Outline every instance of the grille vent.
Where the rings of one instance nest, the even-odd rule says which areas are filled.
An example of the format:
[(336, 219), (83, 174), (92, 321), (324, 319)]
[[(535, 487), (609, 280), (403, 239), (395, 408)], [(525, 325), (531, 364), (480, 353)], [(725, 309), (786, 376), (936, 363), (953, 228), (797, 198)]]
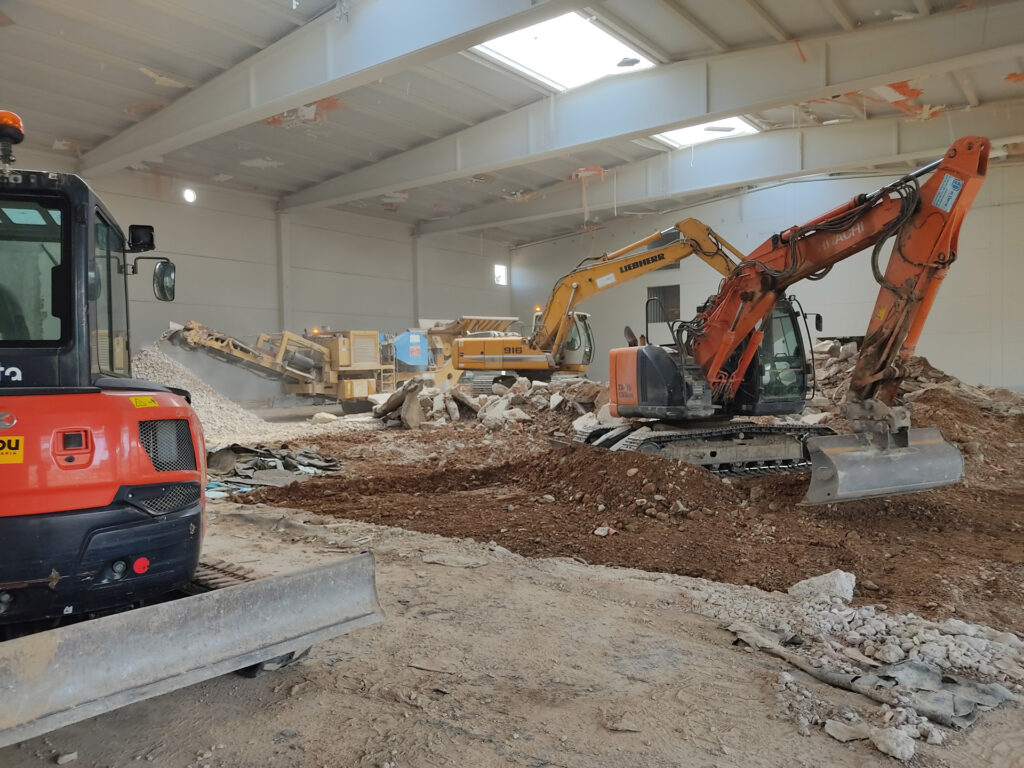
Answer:
[(141, 494), (135, 493), (136, 497), (131, 502), (153, 514), (164, 514), (176, 511), (198, 502), (200, 497), (200, 487), (198, 483), (175, 483), (167, 485), (165, 491), (142, 499)]
[(139, 421), (139, 438), (157, 472), (197, 470), (196, 458), (190, 430), (186, 419), (165, 420)]

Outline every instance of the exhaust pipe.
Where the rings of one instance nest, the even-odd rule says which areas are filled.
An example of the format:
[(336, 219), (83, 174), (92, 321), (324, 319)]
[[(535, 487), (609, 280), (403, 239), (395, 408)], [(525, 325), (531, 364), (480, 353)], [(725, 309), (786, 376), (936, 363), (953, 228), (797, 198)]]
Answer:
[(804, 504), (822, 504), (917, 492), (954, 484), (962, 477), (964, 465), (962, 456), (957, 448), (946, 441), (937, 428), (906, 428), (893, 432), (885, 432), (883, 441), (877, 439), (880, 435), (861, 432), (856, 434), (813, 437), (807, 440), (811, 468), (811, 483), (803, 500)]

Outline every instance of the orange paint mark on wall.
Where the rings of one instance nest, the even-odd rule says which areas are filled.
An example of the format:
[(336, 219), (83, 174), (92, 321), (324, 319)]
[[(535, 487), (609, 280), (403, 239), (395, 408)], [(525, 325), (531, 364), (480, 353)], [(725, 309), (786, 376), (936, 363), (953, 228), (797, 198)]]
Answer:
[(1005, 78), (1006, 81), (1016, 83), (1024, 83), (1024, 72), (1015, 72), (1008, 74)]
[(339, 109), (343, 106), (340, 100), (334, 96), (321, 99), (312, 103), (316, 106), (318, 115), (324, 113), (330, 112)]
[(285, 121), (281, 115), (275, 115), (268, 118), (266, 118), (262, 121), (265, 123), (272, 126), (278, 126), (283, 125)]
[(906, 99), (913, 99), (923, 95), (923, 90), (910, 86), (909, 81), (900, 81), (898, 82), (890, 83), (887, 85)]
[(803, 63), (807, 63), (807, 58), (802, 49), (800, 45), (799, 40), (794, 39), (794, 43), (796, 47), (798, 53)]

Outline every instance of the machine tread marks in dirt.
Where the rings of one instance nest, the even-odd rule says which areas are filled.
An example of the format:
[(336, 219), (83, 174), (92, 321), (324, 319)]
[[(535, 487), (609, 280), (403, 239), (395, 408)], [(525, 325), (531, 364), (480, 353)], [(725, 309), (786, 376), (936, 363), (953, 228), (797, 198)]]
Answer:
[(155, 249), (152, 227), (132, 226), (126, 239), (105, 206), (79, 177), (69, 174), (12, 169), (13, 147), (25, 136), (19, 117), (0, 110), (0, 489), (0, 639), (0, 674), (0, 747), (117, 707), (234, 670), (260, 664), (381, 619), (376, 596), (372, 555), (366, 554), (311, 569), (263, 579), (214, 583), (207, 568), (194, 583), (205, 527), (205, 447), (202, 428), (186, 392), (131, 378), (127, 285), (141, 258), (155, 258), (154, 291), (161, 301), (174, 298), (174, 267), (165, 257), (129, 256)]
[[(957, 482), (963, 473), (963, 456), (934, 429), (911, 429), (909, 410), (896, 402), (905, 363), (912, 355), (942, 280), (955, 260), (960, 226), (986, 176), (989, 140), (966, 136), (953, 144), (943, 158), (870, 194), (862, 195), (808, 223), (779, 232), (740, 261), (692, 321), (672, 323), (674, 345), (630, 347), (610, 351), (611, 414), (638, 420), (616, 430), (601, 428), (577, 434), (578, 441), (661, 454), (704, 465), (718, 471), (756, 471), (774, 466), (811, 465), (811, 482), (805, 502), (825, 503), (924, 490)], [(785, 291), (801, 279), (824, 279), (833, 265), (871, 246), (873, 274), (880, 288), (842, 411), (854, 431), (849, 435), (818, 434), (797, 425), (774, 436), (759, 434), (748, 425), (728, 422), (735, 417), (800, 413), (812, 371), (798, 325), (801, 312)], [(887, 239), (896, 238), (884, 273), (878, 260)], [(707, 435), (695, 422), (719, 419), (714, 435)], [(930, 172), (930, 178), (921, 186), (918, 179)]]

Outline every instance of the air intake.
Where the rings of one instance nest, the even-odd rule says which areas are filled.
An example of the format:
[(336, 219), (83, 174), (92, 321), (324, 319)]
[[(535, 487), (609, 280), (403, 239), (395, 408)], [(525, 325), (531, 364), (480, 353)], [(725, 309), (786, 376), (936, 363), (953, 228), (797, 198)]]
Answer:
[(153, 514), (159, 515), (174, 512), (197, 503), (200, 498), (200, 487), (198, 483), (171, 483), (164, 486), (143, 486), (134, 488), (128, 495), (130, 502)]
[(191, 434), (187, 420), (161, 420), (143, 421), (139, 423), (139, 438), (157, 472), (197, 470), (197, 464)]

